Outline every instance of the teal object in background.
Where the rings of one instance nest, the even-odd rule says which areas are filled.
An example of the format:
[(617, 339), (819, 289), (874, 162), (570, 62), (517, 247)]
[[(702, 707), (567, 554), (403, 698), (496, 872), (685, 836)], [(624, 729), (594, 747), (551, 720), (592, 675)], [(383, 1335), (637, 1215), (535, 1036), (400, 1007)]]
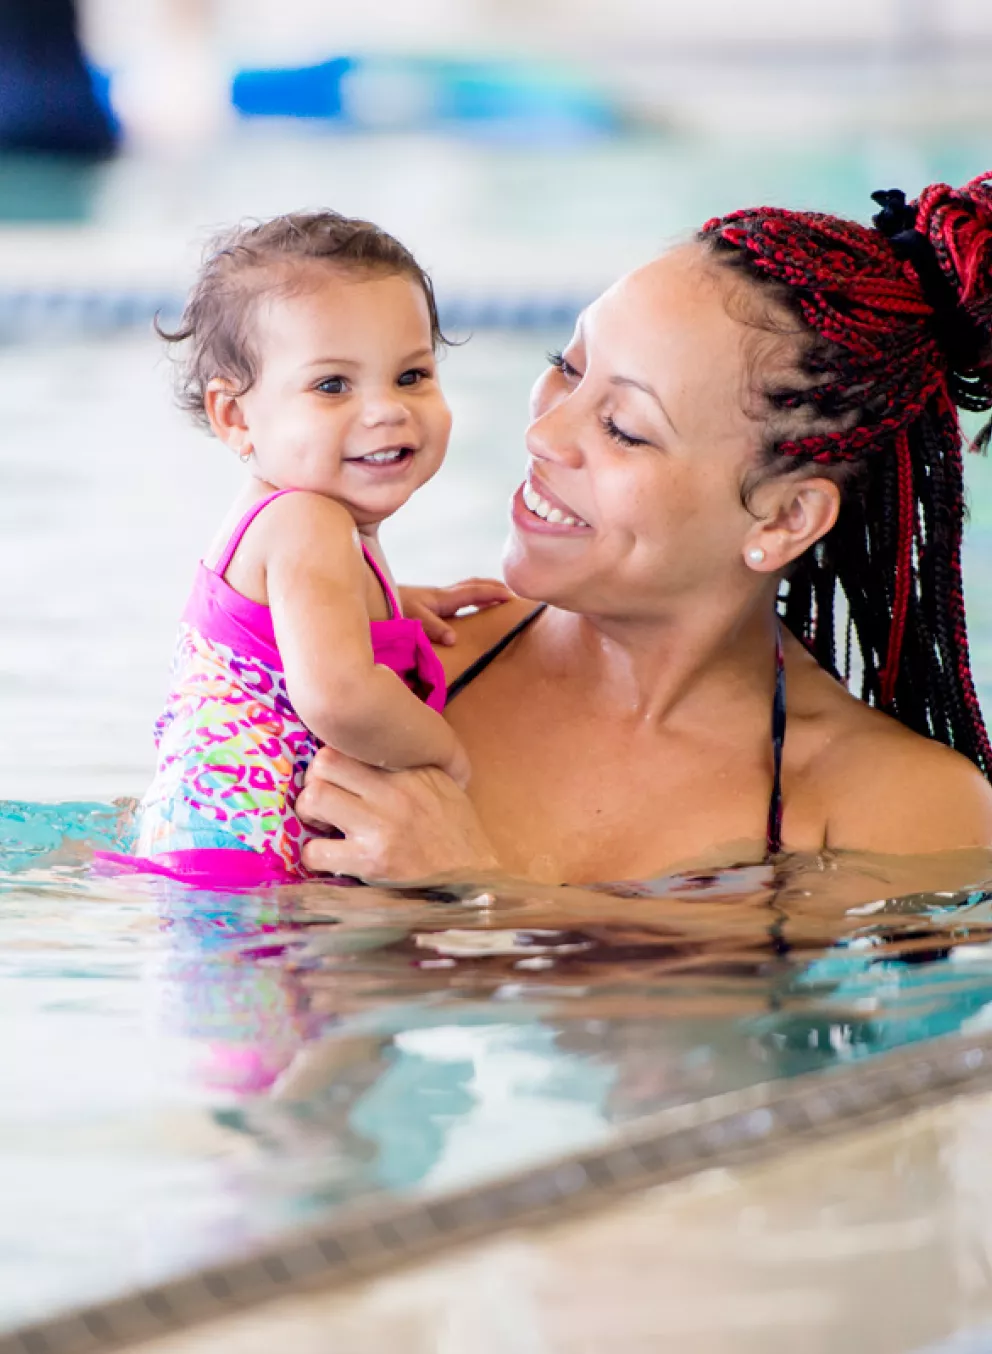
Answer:
[(451, 60), (431, 58), (372, 58), (338, 57), (309, 67), (239, 71), (232, 83), (232, 104), (242, 116), (318, 119), (356, 130), (430, 130), (459, 128), (477, 134), (571, 139), (609, 134), (619, 129), (623, 120), (611, 100), (580, 76), (562, 68), (509, 61)]

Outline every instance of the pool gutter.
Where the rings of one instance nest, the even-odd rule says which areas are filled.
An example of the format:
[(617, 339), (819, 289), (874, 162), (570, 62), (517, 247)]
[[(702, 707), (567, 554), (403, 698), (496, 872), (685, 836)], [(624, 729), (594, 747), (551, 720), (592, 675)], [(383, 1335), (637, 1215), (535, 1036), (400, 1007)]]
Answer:
[(992, 1031), (980, 1034), (948, 1036), (852, 1065), (734, 1091), (660, 1112), (617, 1131), (608, 1142), (471, 1188), (403, 1202), (385, 1202), (342, 1210), (323, 1227), (292, 1233), (251, 1254), (0, 1335), (0, 1354), (105, 1354), (199, 1325), (295, 1292), (343, 1287), (501, 1230), (542, 1225), (604, 1206), (620, 1196), (717, 1167), (738, 1166), (821, 1138), (849, 1132), (992, 1086)]

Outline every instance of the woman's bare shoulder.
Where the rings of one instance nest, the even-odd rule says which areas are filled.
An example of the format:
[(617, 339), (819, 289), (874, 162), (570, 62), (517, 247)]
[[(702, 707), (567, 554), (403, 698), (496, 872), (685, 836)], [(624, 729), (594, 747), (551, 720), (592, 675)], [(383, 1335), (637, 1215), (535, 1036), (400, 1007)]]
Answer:
[(889, 715), (868, 707), (823, 672), (818, 679), (801, 682), (797, 723), (807, 751), (802, 778), (826, 809), (826, 844), (834, 848), (892, 853), (941, 851), (975, 846), (992, 847), (992, 787), (978, 768), (965, 756), (934, 740), (911, 731)]
[(456, 635), (456, 644), (439, 651), (448, 683), (454, 680), (532, 612), (538, 604), (530, 600), (516, 597), (510, 601), (463, 616), (455, 617), (452, 622)]

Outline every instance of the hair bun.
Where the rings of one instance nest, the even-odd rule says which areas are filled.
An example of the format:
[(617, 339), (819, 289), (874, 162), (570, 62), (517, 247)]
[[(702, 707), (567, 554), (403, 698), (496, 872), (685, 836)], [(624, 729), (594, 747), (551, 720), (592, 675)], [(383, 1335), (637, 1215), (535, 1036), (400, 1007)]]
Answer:
[(952, 291), (956, 304), (953, 313), (941, 316), (942, 340), (952, 368), (951, 395), (960, 407), (973, 410), (992, 409), (992, 182), (992, 173), (986, 173), (957, 190), (943, 183), (927, 187), (918, 198), (915, 230), (929, 242), (944, 281)]

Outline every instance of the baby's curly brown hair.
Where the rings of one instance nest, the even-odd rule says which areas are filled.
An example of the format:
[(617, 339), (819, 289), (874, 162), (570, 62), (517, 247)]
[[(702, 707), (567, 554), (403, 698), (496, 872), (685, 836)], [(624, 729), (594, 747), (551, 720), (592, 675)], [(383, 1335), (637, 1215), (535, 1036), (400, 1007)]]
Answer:
[(423, 290), (428, 309), (433, 348), (448, 342), (440, 326), (432, 281), (407, 248), (374, 223), (328, 211), (289, 213), (258, 223), (240, 225), (215, 237), (207, 246), (198, 278), (191, 290), (177, 328), (167, 331), (156, 319), (155, 330), (169, 344), (189, 344), (177, 362), (176, 393), (179, 404), (201, 425), (209, 427), (204, 400), (209, 381), (219, 377), (230, 381), (239, 395), (246, 393), (257, 379), (259, 367), (253, 324), (259, 299), (274, 293), (290, 294), (302, 284), (300, 265), (326, 264), (351, 274), (406, 275)]

